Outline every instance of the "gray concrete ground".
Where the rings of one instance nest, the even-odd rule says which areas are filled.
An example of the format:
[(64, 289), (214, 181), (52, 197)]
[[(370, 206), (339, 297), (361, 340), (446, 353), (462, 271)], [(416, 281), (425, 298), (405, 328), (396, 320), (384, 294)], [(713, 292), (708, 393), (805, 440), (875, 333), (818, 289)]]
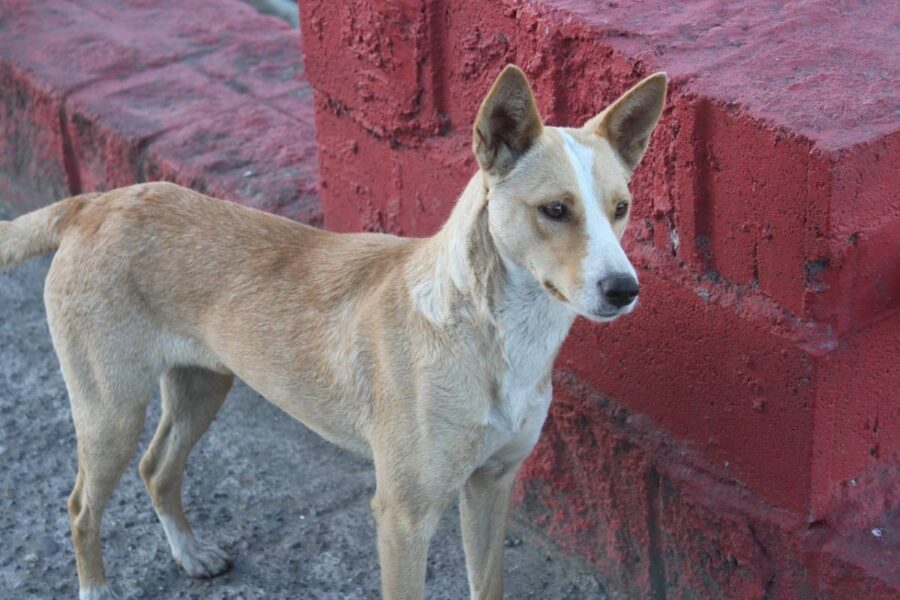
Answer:
[[(171, 557), (133, 462), (111, 502), (104, 521), (104, 544), (107, 569), (123, 598), (170, 599), (255, 599), (260, 598), (371, 599), (380, 597), (374, 526), (368, 507), (375, 484), (370, 463), (333, 447), (240, 384), (234, 389), (214, 425), (193, 453), (187, 475), (185, 503), (197, 531), (224, 544), (236, 560), (233, 570), (213, 580), (194, 580), (181, 573)], [(65, 501), (76, 475), (75, 440), (65, 391), (44, 316), (42, 286), (51, 259), (44, 256), (0, 275), (0, 590), (0, 599), (76, 598), (77, 588)], [(603, 589), (596, 577), (545, 546), (521, 541), (535, 538), (514, 526), (507, 541), (507, 599), (604, 599)], [(428, 599), (468, 598), (456, 508), (445, 516), (431, 549), (428, 565)], [(146, 448), (158, 417), (158, 401), (152, 403), (140, 449)]]

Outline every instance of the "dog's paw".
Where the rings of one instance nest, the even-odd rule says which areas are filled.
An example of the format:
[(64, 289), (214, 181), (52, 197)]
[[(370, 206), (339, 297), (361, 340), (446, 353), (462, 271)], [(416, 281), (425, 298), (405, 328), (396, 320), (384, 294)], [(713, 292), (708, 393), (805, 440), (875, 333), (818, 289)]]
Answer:
[(193, 532), (180, 530), (170, 518), (160, 515), (160, 520), (163, 526), (174, 559), (190, 576), (200, 578), (211, 578), (223, 573), (231, 567), (231, 561), (228, 555), (218, 546), (198, 538)]
[(173, 555), (175, 559), (190, 576), (200, 578), (211, 578), (226, 572), (231, 566), (231, 561), (227, 553), (218, 546), (204, 541), (194, 536), (183, 536), (177, 551), (173, 548)]
[(119, 596), (110, 589), (108, 585), (96, 588), (83, 588), (79, 590), (79, 600), (118, 600)]

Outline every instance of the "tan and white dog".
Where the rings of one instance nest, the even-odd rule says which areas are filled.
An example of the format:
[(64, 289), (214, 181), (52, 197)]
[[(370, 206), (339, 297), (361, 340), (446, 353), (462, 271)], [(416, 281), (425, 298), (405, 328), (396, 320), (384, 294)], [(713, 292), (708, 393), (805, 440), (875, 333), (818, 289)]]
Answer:
[(580, 128), (544, 127), (524, 73), (510, 65), (500, 75), (480, 107), (473, 133), (473, 146), (480, 168), (463, 192), (445, 226), (432, 238), (414, 239), (375, 234), (335, 234), (203, 195), (173, 184), (153, 183), (73, 197), (0, 225), (0, 266), (8, 267), (34, 255), (58, 249), (46, 280), (45, 301), (50, 329), (70, 397), (77, 438), (78, 474), (68, 503), (82, 600), (111, 598), (101, 554), (100, 533), (104, 506), (134, 453), (154, 384), (161, 384), (162, 418), (139, 468), (175, 559), (191, 576), (212, 577), (229, 567), (225, 552), (195, 535), (182, 510), (181, 487), (189, 451), (209, 426), (237, 375), (270, 401), (332, 442), (373, 458), (377, 487), (371, 506), (377, 525), (383, 592), (386, 599), (422, 599), (424, 592), (427, 548), (443, 509), (459, 494), (471, 598), (502, 599), (502, 557), (509, 493), (519, 467), (537, 441), (551, 401), (551, 372), (554, 359), (576, 316), (605, 322), (632, 311), (639, 293), (636, 274), (619, 243), (630, 213), (629, 181), (665, 105), (666, 77), (661, 72), (644, 80)]

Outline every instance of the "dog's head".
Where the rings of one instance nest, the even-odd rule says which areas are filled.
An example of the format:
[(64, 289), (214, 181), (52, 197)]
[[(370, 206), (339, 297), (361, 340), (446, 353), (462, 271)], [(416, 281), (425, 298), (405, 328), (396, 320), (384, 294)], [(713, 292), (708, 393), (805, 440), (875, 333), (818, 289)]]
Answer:
[(527, 270), (549, 294), (582, 316), (603, 322), (633, 311), (639, 291), (636, 273), (619, 242), (629, 219), (631, 200), (627, 182), (641, 159), (664, 107), (667, 79), (663, 72), (644, 79), (603, 111), (578, 128), (544, 127), (529, 84), (521, 70), (511, 64), (500, 74), (480, 107), (473, 133), (473, 148), (489, 190), (488, 213), (491, 234), (503, 259)]

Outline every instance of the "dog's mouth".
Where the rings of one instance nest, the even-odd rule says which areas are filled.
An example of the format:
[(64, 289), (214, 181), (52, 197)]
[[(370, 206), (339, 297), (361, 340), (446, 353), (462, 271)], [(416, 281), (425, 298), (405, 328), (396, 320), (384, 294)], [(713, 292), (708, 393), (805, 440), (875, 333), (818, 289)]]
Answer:
[(560, 302), (565, 304), (573, 308), (575, 312), (592, 321), (605, 323), (613, 321), (623, 316), (630, 314), (636, 307), (638, 303), (637, 298), (630, 304), (621, 308), (612, 308), (608, 306), (603, 306), (591, 311), (578, 310), (576, 306), (570, 302), (568, 298), (552, 283), (545, 278), (541, 283), (544, 289), (553, 297)]
[(543, 280), (542, 283), (543, 286), (548, 293), (556, 299), (564, 303), (569, 304), (568, 299), (548, 280)]
[(638, 301), (636, 298), (633, 302), (618, 309), (610, 309), (606, 307), (599, 308), (585, 316), (591, 320), (599, 322), (610, 322), (620, 317), (628, 315), (637, 307)]
[(597, 322), (609, 322), (613, 321), (627, 313), (625, 313), (616, 311), (612, 312), (598, 312), (589, 313), (589, 315), (585, 315), (589, 320)]

